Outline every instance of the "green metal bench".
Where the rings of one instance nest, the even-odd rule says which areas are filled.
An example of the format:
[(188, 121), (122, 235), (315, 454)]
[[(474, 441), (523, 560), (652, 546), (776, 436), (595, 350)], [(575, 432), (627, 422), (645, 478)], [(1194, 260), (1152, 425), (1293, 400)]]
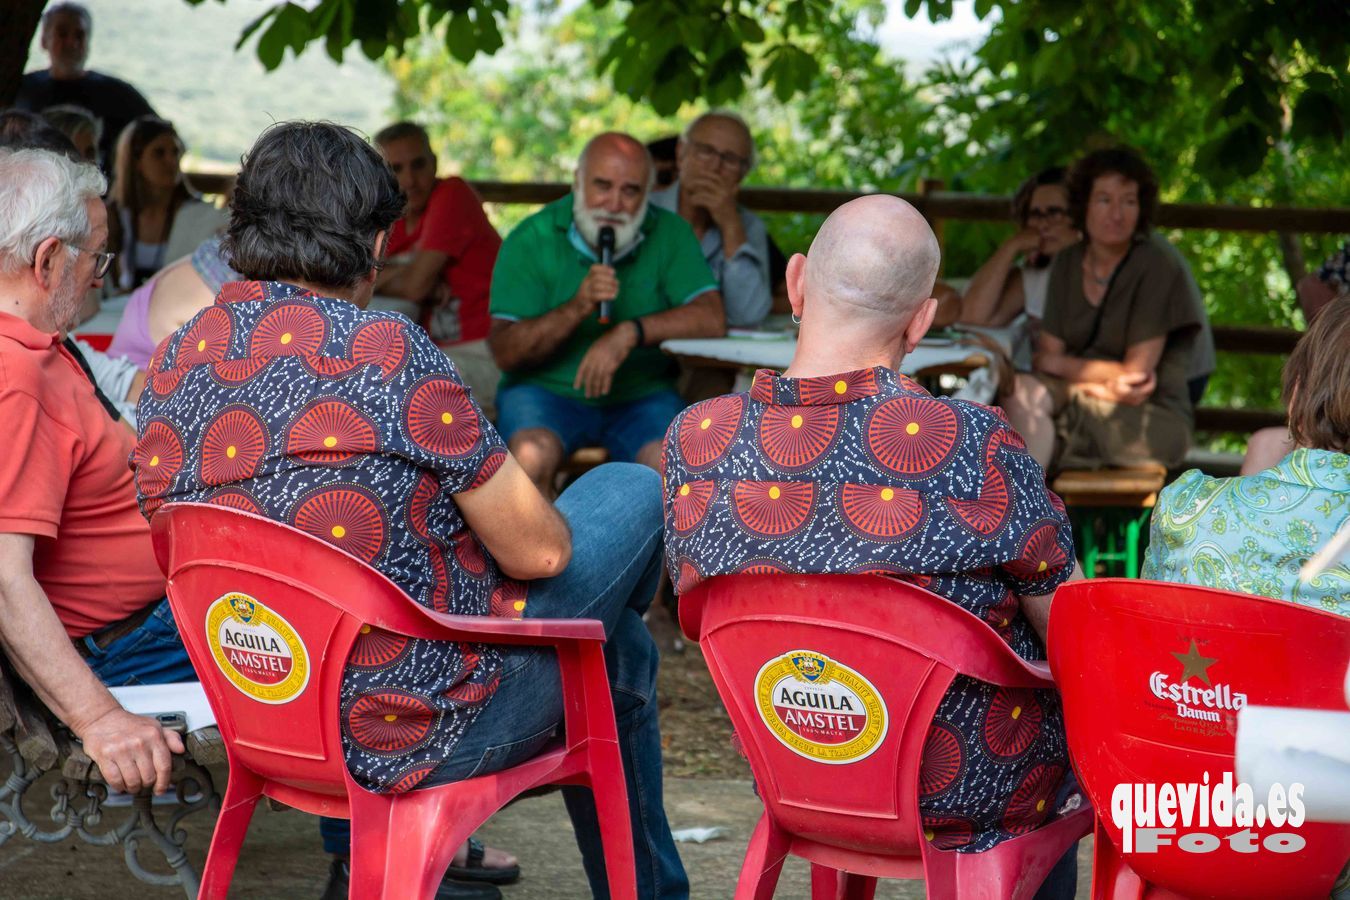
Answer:
[(1094, 470), (1071, 470), (1060, 473), (1053, 481), (1052, 490), (1064, 500), (1074, 527), (1075, 544), (1087, 577), (1114, 575), (1137, 579), (1140, 570), (1143, 546), (1152, 509), (1166, 478), (1166, 470), (1160, 466), (1143, 467)]

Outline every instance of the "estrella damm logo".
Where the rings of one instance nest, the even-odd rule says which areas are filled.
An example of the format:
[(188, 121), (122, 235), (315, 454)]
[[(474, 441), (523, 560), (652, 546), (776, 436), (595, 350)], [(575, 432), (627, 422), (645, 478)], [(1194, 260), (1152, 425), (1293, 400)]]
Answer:
[(253, 597), (233, 591), (216, 599), (208, 609), (206, 619), (206, 637), (217, 665), (229, 681), (240, 691), (261, 702), (276, 704), (288, 703), (304, 690), (311, 672), (306, 648), (296, 632), (286, 620)]
[(798, 755), (828, 764), (847, 764), (862, 760), (876, 750), (888, 731), (888, 714), (884, 702), (870, 682), (858, 672), (822, 654), (808, 650), (795, 650), (769, 660), (760, 668), (755, 681), (757, 707), (762, 720), (778, 740)]

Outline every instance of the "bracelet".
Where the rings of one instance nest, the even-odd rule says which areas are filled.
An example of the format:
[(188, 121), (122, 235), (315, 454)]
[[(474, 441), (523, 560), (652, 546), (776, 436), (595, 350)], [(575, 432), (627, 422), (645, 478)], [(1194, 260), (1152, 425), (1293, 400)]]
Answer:
[(635, 326), (637, 333), (637, 340), (636, 347), (642, 347), (645, 343), (645, 331), (639, 317), (628, 321)]

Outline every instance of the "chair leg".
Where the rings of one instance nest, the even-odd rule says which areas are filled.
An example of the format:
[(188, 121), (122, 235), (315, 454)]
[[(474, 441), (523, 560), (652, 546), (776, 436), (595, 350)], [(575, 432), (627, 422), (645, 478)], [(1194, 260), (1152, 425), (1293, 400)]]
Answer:
[(1146, 885), (1142, 878), (1126, 863), (1098, 822), (1094, 831), (1091, 894), (1092, 900), (1141, 900), (1146, 894)]
[(811, 900), (839, 900), (840, 894), (841, 877), (844, 873), (825, 865), (817, 863), (811, 863)]
[(209, 847), (198, 896), (206, 900), (226, 897), (241, 848), (264, 783), (262, 778), (238, 764), (231, 764), (225, 794)]
[(877, 879), (872, 876), (867, 876), (835, 869), (819, 864), (812, 864), (812, 900), (873, 900), (876, 889)]
[(490, 782), (482, 790), (449, 792), (442, 790), (413, 791), (402, 795), (379, 795), (353, 788), (349, 794), (352, 822), (350, 896), (356, 900), (428, 900), (434, 896), (458, 847), (497, 807)]
[(839, 879), (839, 894), (840, 900), (873, 900), (876, 891), (877, 883), (877, 877), (845, 872), (840, 872)]
[(622, 759), (617, 744), (609, 741), (594, 741), (591, 746), (591, 789), (597, 812), (610, 896), (616, 900), (637, 900), (632, 814), (626, 788)]
[(774, 826), (767, 813), (763, 813), (751, 837), (739, 878), (734, 900), (771, 900), (774, 894), (783, 863), (788, 853), (789, 841), (786, 835)]

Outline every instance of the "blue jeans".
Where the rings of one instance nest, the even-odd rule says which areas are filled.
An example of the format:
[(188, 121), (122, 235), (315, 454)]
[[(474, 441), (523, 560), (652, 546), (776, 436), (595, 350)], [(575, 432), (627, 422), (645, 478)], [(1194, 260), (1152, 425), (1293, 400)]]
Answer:
[[(635, 464), (613, 463), (592, 470), (573, 483), (556, 502), (572, 531), (572, 560), (562, 575), (530, 583), (525, 615), (538, 618), (593, 618), (603, 621), (607, 638), (604, 650), (624, 765), (634, 838), (638, 896), (644, 898), (687, 898), (690, 888), (664, 812), (661, 747), (656, 698), (656, 681), (659, 653), (641, 618), (656, 591), (662, 558), (662, 516), (659, 475)], [(531, 758), (554, 734), (563, 719), (560, 675), (552, 649), (517, 647), (506, 652), (499, 688), (461, 739), (450, 756), (422, 785), (447, 783), (507, 768)], [(562, 791), (594, 897), (609, 897), (595, 804), (588, 789), (565, 786)], [(321, 821), (327, 851), (345, 855), (350, 841), (347, 821), (327, 819)]]
[(508, 442), (517, 431), (541, 427), (558, 435), (567, 456), (582, 446), (604, 446), (614, 461), (630, 462), (636, 460), (639, 450), (648, 443), (661, 440), (671, 422), (687, 405), (673, 390), (661, 390), (627, 403), (598, 405), (564, 397), (536, 385), (519, 384), (499, 389), (496, 399), (498, 414), (498, 431)]
[(133, 631), (99, 650), (89, 637), (82, 639), (87, 651), (87, 663), (99, 679), (107, 686), (121, 686), (143, 684), (160, 684), (197, 681), (198, 677), (192, 666), (177, 630), (167, 599), (159, 601), (150, 617)]

